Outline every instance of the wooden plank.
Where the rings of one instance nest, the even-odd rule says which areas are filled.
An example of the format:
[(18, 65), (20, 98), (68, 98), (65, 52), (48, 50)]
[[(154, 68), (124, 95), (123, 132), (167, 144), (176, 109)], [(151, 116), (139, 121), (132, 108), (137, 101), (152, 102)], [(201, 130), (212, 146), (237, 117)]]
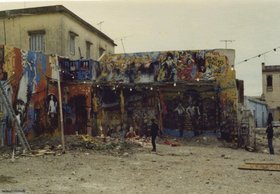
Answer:
[(261, 163), (249, 162), (239, 166), (238, 169), (245, 170), (255, 170), (272, 171), (280, 171), (280, 163)]

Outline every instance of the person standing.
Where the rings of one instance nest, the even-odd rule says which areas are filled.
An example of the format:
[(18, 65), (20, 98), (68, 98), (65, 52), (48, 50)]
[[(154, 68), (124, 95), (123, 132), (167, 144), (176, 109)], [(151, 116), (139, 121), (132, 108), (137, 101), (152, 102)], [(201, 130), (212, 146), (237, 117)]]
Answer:
[(156, 145), (155, 141), (158, 134), (159, 128), (155, 121), (155, 119), (151, 119), (152, 124), (151, 125), (151, 130), (152, 144), (153, 148), (152, 151), (155, 152), (156, 152)]
[(268, 143), (268, 146), (270, 154), (274, 154), (274, 150), (272, 141), (273, 139), (273, 128), (272, 123), (268, 123), (268, 126), (266, 130)]
[(267, 125), (272, 124), (273, 118), (271, 111), (268, 115), (267, 121)]

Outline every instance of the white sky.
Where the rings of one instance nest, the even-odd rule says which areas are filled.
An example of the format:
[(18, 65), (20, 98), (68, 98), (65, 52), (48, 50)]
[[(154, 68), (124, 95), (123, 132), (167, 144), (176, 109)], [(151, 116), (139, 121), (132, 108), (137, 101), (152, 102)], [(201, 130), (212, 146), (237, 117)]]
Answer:
[(234, 40), (234, 42), (228, 44), (228, 48), (235, 49), (236, 53), (235, 64), (246, 59), (263, 53), (267, 51), (271, 52), (243, 63), (236, 65), (237, 78), (245, 81), (245, 95), (261, 95), (262, 91), (261, 62), (265, 62), (268, 65), (280, 65), (280, 47), (277, 55), (272, 50), (280, 46), (280, 1), (276, 0), (164, 0), (119, 0), (77, 1), (25, 1), (21, 0), (13, 1), (6, 1), (0, 0), (0, 10), (4, 10), (17, 9), (50, 5), (63, 5), (80, 17), (100, 30), (98, 23), (104, 21), (101, 25), (101, 30), (115, 41), (118, 45), (116, 48), (116, 53), (120, 53), (124, 52), (121, 41), (122, 38), (126, 53), (135, 52), (177, 50), (213, 49), (218, 48), (225, 48), (225, 43), (219, 40)]

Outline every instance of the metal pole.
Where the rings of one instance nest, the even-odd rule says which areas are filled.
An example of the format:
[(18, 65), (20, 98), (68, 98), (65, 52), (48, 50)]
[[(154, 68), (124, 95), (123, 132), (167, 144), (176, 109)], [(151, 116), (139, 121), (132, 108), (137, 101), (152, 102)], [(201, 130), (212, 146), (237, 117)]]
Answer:
[(58, 62), (58, 58), (56, 54), (56, 67), (58, 71), (58, 77), (57, 75), (58, 84), (58, 88), (59, 104), (60, 117), (61, 131), (61, 136), (62, 150), (64, 154), (65, 152), (65, 147), (64, 130), (63, 114), (62, 105), (61, 89), (60, 74), (60, 68)]
[(125, 50), (123, 40), (122, 38), (121, 41), (124, 53), (126, 53)]
[(101, 25), (105, 22), (103, 21), (100, 22), (96, 24), (99, 25), (100, 29), (101, 32)]

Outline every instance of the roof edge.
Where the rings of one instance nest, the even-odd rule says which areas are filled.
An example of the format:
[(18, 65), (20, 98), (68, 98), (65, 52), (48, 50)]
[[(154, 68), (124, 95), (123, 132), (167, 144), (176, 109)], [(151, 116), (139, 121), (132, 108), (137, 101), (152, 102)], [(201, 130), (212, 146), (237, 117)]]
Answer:
[(52, 5), (50, 6), (35, 7), (29, 8), (20, 9), (8, 10), (0, 11), (0, 18), (7, 18), (19, 16), (24, 16), (35, 14), (55, 13), (65, 13), (69, 15), (84, 25), (92, 31), (96, 33), (110, 42), (115, 46), (117, 46), (117, 44), (108, 36), (90, 24), (74, 13), (62, 5)]

